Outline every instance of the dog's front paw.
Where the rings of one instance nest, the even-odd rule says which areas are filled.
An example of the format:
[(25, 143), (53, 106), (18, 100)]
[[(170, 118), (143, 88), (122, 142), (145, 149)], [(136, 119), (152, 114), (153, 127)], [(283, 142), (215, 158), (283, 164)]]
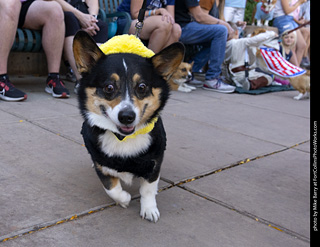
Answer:
[(120, 186), (117, 187), (111, 190), (105, 190), (110, 197), (118, 204), (122, 207), (125, 208), (127, 208), (128, 207), (131, 200), (131, 195), (127, 192), (123, 190), (122, 189)]
[(118, 197), (116, 202), (121, 206), (121, 207), (126, 208), (128, 207), (131, 200), (131, 196), (128, 192), (124, 191), (122, 191), (119, 196), (119, 199)]
[(160, 213), (156, 205), (151, 207), (141, 207), (140, 216), (144, 219), (146, 219), (150, 221), (155, 223), (159, 220), (160, 216)]

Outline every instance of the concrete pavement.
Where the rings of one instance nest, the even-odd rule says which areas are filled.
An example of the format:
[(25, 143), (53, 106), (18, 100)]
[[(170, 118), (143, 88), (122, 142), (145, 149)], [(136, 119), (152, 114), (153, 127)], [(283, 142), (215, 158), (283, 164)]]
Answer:
[(105, 193), (97, 176), (91, 166), (91, 161), (80, 135), (82, 120), (78, 110), (72, 83), (65, 83), (71, 93), (71, 99), (54, 99), (44, 92), (44, 77), (11, 78), (13, 83), (28, 94), (28, 101), (12, 103), (0, 101), (0, 217), (0, 246), (8, 247), (19, 246), (31, 247), (38, 246), (109, 246), (166, 246), (181, 247), (208, 246), (267, 247), (271, 246), (292, 247), (310, 246), (310, 100), (293, 100), (298, 91), (277, 92), (255, 96), (242, 94), (222, 94), (199, 89), (189, 94), (174, 91), (162, 115), (168, 136), (168, 144), (162, 168), (160, 186), (157, 201), (161, 216), (157, 224), (140, 219), (139, 210), (138, 180), (128, 190), (134, 197), (127, 210), (117, 206)]

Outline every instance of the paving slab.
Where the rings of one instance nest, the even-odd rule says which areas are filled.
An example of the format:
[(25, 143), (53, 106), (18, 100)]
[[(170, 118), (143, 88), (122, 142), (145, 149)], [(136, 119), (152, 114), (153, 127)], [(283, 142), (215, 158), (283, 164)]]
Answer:
[(161, 218), (156, 224), (148, 222), (139, 218), (139, 211), (140, 205), (139, 200), (134, 200), (127, 209), (123, 209), (118, 206), (109, 208), (91, 215), (81, 218), (40, 231), (3, 243), (3, 247), (26, 246), (24, 247), (49, 246), (83, 247), (92, 246), (100, 247), (105, 246), (155, 247), (159, 246), (192, 247), (196, 246), (207, 247), (215, 246), (262, 247), (276, 246), (287, 247), (305, 247), (309, 244), (258, 222), (221, 206), (178, 188), (173, 188), (161, 192), (157, 197)]
[[(234, 102), (230, 99), (235, 94), (229, 95), (224, 95), (219, 98), (214, 97), (213, 93), (203, 90), (196, 93), (201, 97), (198, 101), (183, 102), (175, 103), (165, 109), (165, 113), (169, 113), (173, 116), (181, 116), (180, 122), (190, 119), (205, 123), (222, 128), (226, 130), (263, 140), (287, 146), (308, 140), (310, 133), (310, 118), (288, 113), (284, 110), (279, 110), (280, 106), (274, 109), (263, 108), (252, 103), (250, 105), (239, 102)], [(284, 98), (282, 104), (296, 104), (292, 98)], [(265, 99), (256, 97), (255, 100), (261, 103), (268, 104)], [(303, 112), (310, 112), (310, 106), (302, 102), (306, 107)], [(246, 98), (251, 96), (242, 96)]]
[(308, 239), (310, 231), (310, 166), (310, 154), (294, 149), (290, 149), (285, 151), (249, 162), (244, 164), (186, 184), (184, 186), (200, 193), (205, 196), (221, 201), (242, 212), (247, 212), (260, 218), (292, 231)]
[(101, 187), (94, 171), (91, 167), (91, 161), (84, 147), (45, 130), (25, 121), (25, 122), (7, 125), (0, 123), (1, 129), (6, 129), (5, 133), (1, 135), (0, 144), (3, 156), (0, 161), (1, 177), (1, 183), (0, 190), (1, 198), (0, 209), (1, 215), (0, 230), (1, 234), (7, 234), (11, 231), (19, 230), (32, 225), (58, 218), (71, 214), (76, 211), (80, 211), (105, 203), (108, 199), (104, 195), (102, 191), (96, 189)]
[(222, 128), (210, 125), (210, 120), (206, 123), (191, 119), (183, 119), (178, 116), (174, 117), (164, 114), (163, 119), (166, 129), (168, 142), (162, 169), (162, 176), (174, 182), (178, 182), (184, 179), (214, 170), (222, 168), (241, 161), (245, 159), (263, 155), (283, 148), (283, 146), (266, 141), (247, 136), (240, 133), (231, 132)]

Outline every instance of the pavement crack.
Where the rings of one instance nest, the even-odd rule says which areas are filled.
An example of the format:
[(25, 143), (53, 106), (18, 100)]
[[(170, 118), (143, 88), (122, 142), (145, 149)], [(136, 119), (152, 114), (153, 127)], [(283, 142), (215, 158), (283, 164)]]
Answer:
[(275, 223), (262, 218), (249, 212), (238, 209), (224, 202), (217, 199), (204, 194), (198, 191), (185, 186), (178, 185), (177, 187), (195, 195), (211, 202), (213, 202), (219, 205), (232, 211), (247, 217), (257, 222), (265, 225), (281, 232), (282, 232), (307, 243), (310, 243), (310, 238), (309, 238), (289, 229)]
[(291, 230), (272, 222), (257, 216), (245, 211), (240, 210), (224, 202), (217, 199), (204, 194), (187, 186), (186, 184), (224, 171), (246, 164), (250, 162), (283, 152), (297, 147), (310, 141), (311, 140), (307, 140), (297, 144), (277, 150), (273, 152), (251, 158), (247, 158), (245, 159), (225, 167), (217, 169), (198, 175), (175, 182), (171, 181), (168, 179), (161, 177), (161, 181), (162, 180), (170, 184), (170, 185), (162, 189), (160, 192), (175, 187), (182, 189), (197, 196), (214, 203), (245, 216), (274, 229), (287, 234), (293, 237), (301, 240), (305, 242), (310, 243), (310, 238), (309, 238)]

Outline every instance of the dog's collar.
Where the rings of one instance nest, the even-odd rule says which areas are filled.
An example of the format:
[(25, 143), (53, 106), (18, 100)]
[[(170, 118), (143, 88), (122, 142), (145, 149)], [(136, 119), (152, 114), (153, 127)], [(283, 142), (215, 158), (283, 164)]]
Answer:
[(117, 133), (113, 133), (120, 142), (122, 142), (126, 141), (126, 140), (131, 138), (132, 139), (136, 138), (137, 136), (142, 134), (146, 134), (150, 132), (154, 129), (155, 124), (158, 120), (158, 117), (156, 117), (152, 119), (150, 123), (145, 126), (145, 127), (138, 130), (133, 133), (133, 134), (126, 136), (121, 135)]

